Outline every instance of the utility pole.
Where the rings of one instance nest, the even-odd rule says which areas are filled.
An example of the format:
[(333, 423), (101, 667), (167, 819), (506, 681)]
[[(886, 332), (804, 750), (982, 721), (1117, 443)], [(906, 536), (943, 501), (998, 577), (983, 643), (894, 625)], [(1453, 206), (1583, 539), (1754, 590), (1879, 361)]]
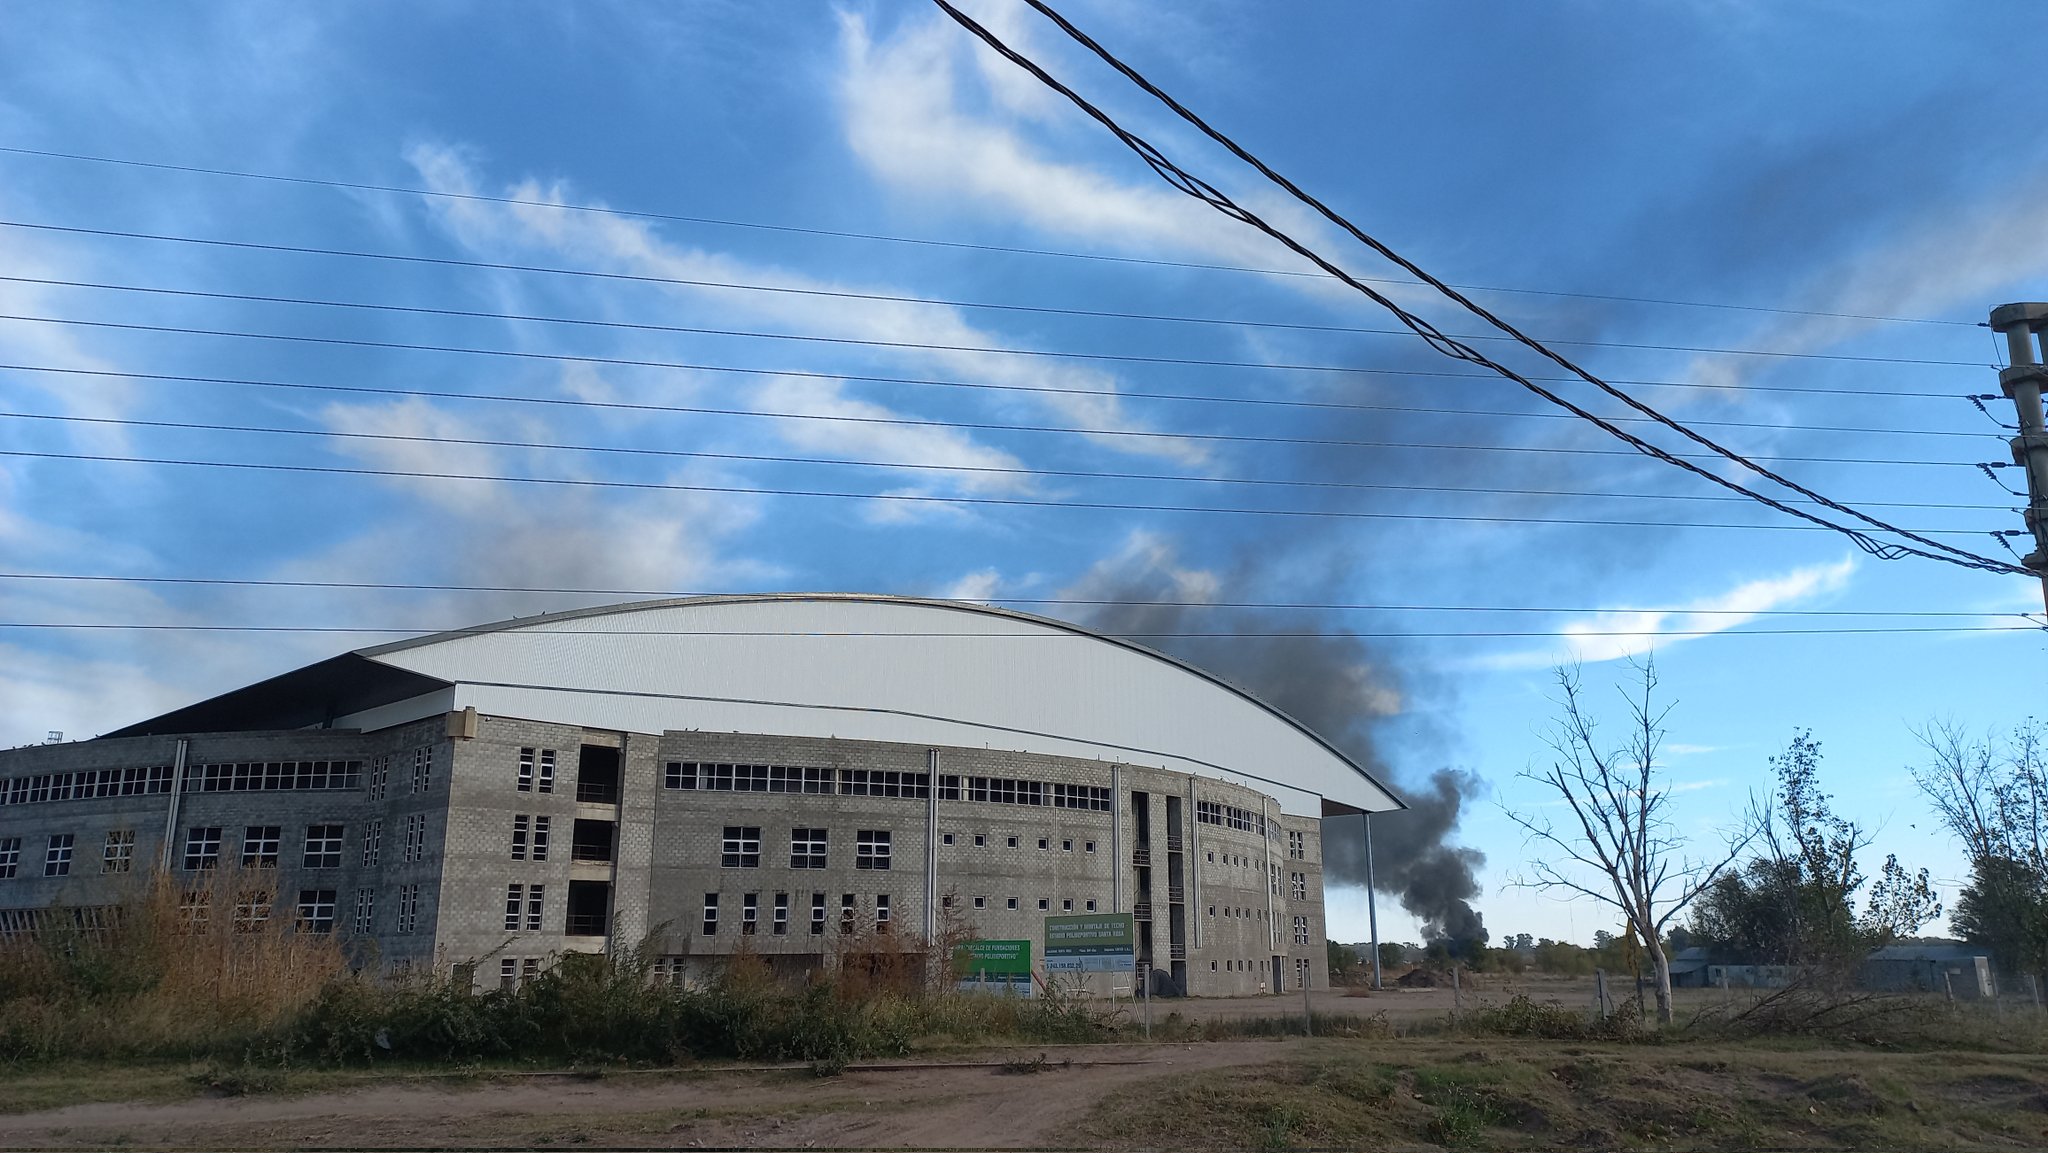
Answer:
[(1377, 926), (1375, 886), (1372, 845), (1370, 831), (1370, 812), (1361, 812), (1366, 869), (1366, 891), (1371, 945), (1372, 987), (1375, 991), (1382, 989), (1382, 972), (1379, 936)]
[(2000, 372), (2001, 390), (2016, 403), (2020, 433), (2009, 442), (2014, 462), (2025, 472), (2029, 502), (2024, 518), (2034, 540), (2035, 550), (2021, 560), (2024, 566), (2042, 578), (2044, 609), (2048, 609), (2048, 425), (2044, 425), (2043, 392), (2048, 383), (2048, 366), (2043, 366), (2039, 336), (2048, 326), (2048, 303), (2012, 303), (1995, 308), (1990, 315), (1990, 327), (2006, 336), (2011, 364)]

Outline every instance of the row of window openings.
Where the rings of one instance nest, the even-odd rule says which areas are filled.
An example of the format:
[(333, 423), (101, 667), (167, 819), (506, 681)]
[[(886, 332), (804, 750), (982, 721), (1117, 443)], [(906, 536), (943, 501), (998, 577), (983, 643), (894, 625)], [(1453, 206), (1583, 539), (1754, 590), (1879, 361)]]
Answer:
[[(928, 799), (931, 793), (931, 773), (892, 770), (839, 769), (816, 766), (760, 765), (671, 761), (665, 765), (664, 786), (670, 789), (884, 797)], [(1105, 787), (1013, 779), (940, 774), (938, 778), (938, 799), (952, 801), (965, 800), (1109, 812), (1112, 808), (1111, 791)]]
[[(1220, 961), (1225, 971), (1244, 972), (1251, 972), (1257, 963), (1246, 959)], [(1304, 958), (1297, 958), (1294, 965), (1298, 987), (1306, 984), (1309, 978), (1309, 961)], [(1216, 972), (1219, 968), (1219, 960), (1210, 960), (1210, 972)], [(1298, 940), (1296, 944), (1306, 944), (1306, 940)]]
[[(332, 889), (301, 889), (295, 907), (295, 927), (302, 932), (327, 933), (333, 930), (336, 918), (337, 892)], [(252, 932), (264, 927), (270, 919), (274, 898), (269, 891), (245, 891), (235, 894), (232, 909), (232, 926), (236, 931)], [(211, 893), (203, 890), (182, 894), (179, 907), (181, 923), (188, 931), (203, 931), (208, 927), (213, 913)], [(359, 890), (357, 897), (357, 933), (368, 933), (366, 908), (371, 890)], [(415, 891), (417, 886), (404, 886)]]
[[(722, 829), (721, 866), (725, 868), (755, 868), (761, 865), (761, 826), (727, 826)], [(826, 828), (796, 827), (790, 833), (790, 867), (794, 869), (822, 869), (827, 867), (830, 834)], [(889, 870), (892, 858), (892, 833), (886, 830), (857, 830), (855, 846), (855, 868), (869, 870)]]
[[(338, 824), (307, 825), (302, 860), (304, 868), (340, 868), (344, 854), (345, 826)], [(193, 826), (187, 831), (182, 862), (184, 870), (193, 871), (215, 868), (220, 862), (224, 828), (217, 826)], [(245, 867), (276, 867), (279, 862), (282, 829), (278, 826), (248, 826), (243, 832), (240, 862)], [(426, 859), (426, 814), (412, 814), (403, 819), (402, 862), (410, 863)], [(381, 859), (382, 819), (366, 822), (362, 836), (362, 865), (375, 868)]]
[[(759, 925), (760, 903), (758, 893), (746, 893), (741, 896), (739, 931), (745, 935), (757, 934)], [(788, 935), (790, 919), (790, 893), (773, 893), (771, 935)], [(704, 894), (701, 928), (703, 935), (712, 936), (719, 933), (721, 894), (714, 892)], [(847, 893), (840, 897), (839, 933), (849, 935), (855, 933), (859, 919), (858, 894)], [(827, 894), (815, 891), (811, 896), (809, 931), (810, 935), (823, 935), (827, 932), (828, 918)], [(889, 932), (892, 922), (892, 907), (890, 894), (877, 894), (874, 899), (873, 924), (878, 932)]]
[[(727, 826), (722, 829), (721, 866), (727, 868), (752, 868), (761, 865), (761, 826)], [(827, 867), (829, 837), (827, 828), (799, 827), (790, 831), (790, 867), (796, 869), (821, 869)], [(858, 830), (856, 836), (856, 869), (890, 869), (892, 833), (880, 830)], [(1060, 851), (1073, 852), (1076, 843), (1073, 839), (1060, 839)], [(1037, 838), (1037, 848), (1042, 851), (1051, 851), (1052, 838)], [(973, 834), (973, 844), (978, 847), (986, 846), (987, 834)], [(955, 833), (943, 833), (942, 843), (949, 846), (957, 844)], [(1097, 852), (1095, 841), (1083, 841), (1084, 852)], [(1007, 847), (1018, 848), (1019, 837), (1006, 837)]]
[[(988, 897), (980, 895), (971, 898), (972, 908), (985, 910), (988, 906)], [(1014, 896), (1006, 898), (1006, 909), (1017, 911), (1020, 907), (1020, 899)], [(954, 908), (955, 898), (951, 893), (941, 896), (941, 905), (946, 908)], [(1050, 899), (1041, 897), (1036, 900), (1036, 908), (1041, 911), (1050, 911)], [(1083, 902), (1085, 912), (1094, 912), (1098, 910), (1098, 902), (1093, 899), (1088, 899)], [(1072, 898), (1061, 900), (1061, 908), (1063, 912), (1073, 912), (1075, 903)]]
[[(189, 765), (182, 780), (184, 793), (352, 790), (363, 786), (362, 760), (301, 760), (297, 761), (210, 762)], [(52, 802), (168, 793), (173, 789), (174, 767), (159, 765), (43, 774), (0, 781), (0, 805)], [(433, 746), (423, 746), (411, 752), (411, 792), (424, 793), (432, 786)], [(385, 755), (372, 760), (369, 788), (372, 800), (383, 799), (387, 792), (393, 756)]]

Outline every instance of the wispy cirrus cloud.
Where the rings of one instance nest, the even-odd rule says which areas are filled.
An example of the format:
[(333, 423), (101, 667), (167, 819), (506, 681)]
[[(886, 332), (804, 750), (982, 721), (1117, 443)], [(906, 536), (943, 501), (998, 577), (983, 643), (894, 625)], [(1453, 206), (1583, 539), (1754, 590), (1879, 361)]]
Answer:
[(1618, 610), (1575, 619), (1562, 626), (1562, 649), (1512, 651), (1478, 658), (1477, 666), (1498, 669), (1540, 668), (1548, 665), (1597, 663), (1642, 655), (1656, 649), (1735, 629), (1756, 619), (1761, 613), (1845, 588), (1857, 565), (1852, 556), (1831, 564), (1803, 566), (1780, 575), (1747, 581), (1729, 590), (1671, 611)]

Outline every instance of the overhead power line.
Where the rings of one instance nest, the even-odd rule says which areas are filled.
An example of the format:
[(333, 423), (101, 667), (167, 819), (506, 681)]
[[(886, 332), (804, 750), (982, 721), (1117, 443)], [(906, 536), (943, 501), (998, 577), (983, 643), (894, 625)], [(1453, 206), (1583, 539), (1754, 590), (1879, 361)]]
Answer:
[[(654, 457), (723, 459), (767, 463), (828, 465), (973, 473), (1055, 476), (1100, 479), (1279, 485), (1328, 488), (1379, 487), (1338, 481), (1275, 480), (1158, 473), (1147, 474), (837, 459), (784, 457), (680, 449), (596, 445), (320, 429), (2, 411), (0, 419), (249, 434), (446, 444)], [(1287, 443), (1414, 451), (1478, 451), (1629, 457), (1636, 455), (1620, 449), (1541, 445), (1495, 446), (1441, 442), (1289, 439)], [(1881, 458), (1758, 457), (1775, 461), (1915, 467), (1976, 467), (1955, 461)], [(722, 415), (896, 424), (906, 422), (888, 418), (706, 409), (697, 411)], [(1186, 434), (1189, 439), (1215, 439), (1260, 442), (1281, 439), (1229, 434)], [(993, 427), (960, 422), (917, 422), (948, 429), (969, 429)], [(1131, 435), (1113, 430), (1089, 435)], [(1021, 431), (1026, 426), (992, 426)], [(1156, 433), (1160, 436), (1178, 437), (1184, 434)], [(1051, 431), (1084, 432), (1080, 428)]]
[[(1527, 606), (1213, 600), (1145, 600), (1078, 597), (991, 597), (983, 598), (945, 598), (997, 605), (1331, 612), (1344, 611), (1606, 615), (1635, 614), (1678, 616), (1944, 618), (2030, 620), (2030, 614), (2019, 612), (1971, 612), (1954, 610), (1750, 609), (1608, 606)], [(501, 593), (618, 597), (641, 599), (680, 599), (731, 595), (730, 591), (577, 587), (548, 587), (420, 582), (330, 581), (247, 578), (149, 576), (112, 574), (0, 572), (0, 580), (366, 591)]]
[[(1300, 269), (1265, 268), (980, 243), (732, 219), (416, 187), (175, 164), (47, 150), (0, 146), (1, 153), (266, 182), (407, 195), (433, 199), (486, 203), (669, 222), (899, 244), (1143, 266), (1192, 269), (1320, 280), (1324, 273)], [(1461, 285), (1467, 291), (1595, 300), (1647, 305), (1845, 319), (1885, 323), (1973, 327), (1975, 322), (1935, 318), (1889, 316), (1649, 297), (1496, 286)], [(1421, 281), (1396, 278), (1361, 278), (1391, 285), (1414, 285)]]
[[(1016, 385), (991, 382), (904, 379), (819, 372), (754, 369), (708, 369), (714, 371), (788, 376), (809, 379), (883, 382), (949, 388), (1105, 397), (1123, 400), (1151, 400), (1418, 415), (1476, 416), (1515, 419), (1575, 420), (1571, 414), (1545, 411), (1534, 412), (1320, 401), (1181, 393), (1129, 392), (1113, 388), (1087, 389)], [(501, 402), (515, 404), (550, 404), (586, 407), (685, 412), (693, 411), (676, 406), (563, 398), (331, 385), (261, 379), (0, 363), (0, 370), (125, 379), (289, 389), (322, 390)], [(1704, 425), (1772, 431), (1834, 432), (2000, 439), (1995, 433), (1953, 430), (1814, 425), (1789, 426), (1782, 422), (1697, 421)], [(1617, 421), (1641, 422), (1643, 418), (1616, 417)]]
[[(1208, 366), (1259, 370), (1350, 373), (1352, 366), (1323, 363), (1281, 363), (998, 346), (967, 345), (651, 323), (375, 302), (228, 292), (0, 274), (0, 281), (102, 291), (469, 319), (479, 319), (631, 331), (1004, 356), (1186, 366)], [(1565, 340), (1552, 343), (1643, 351), (1652, 351), (1983, 369), (1982, 362), (1655, 344)], [(1444, 334), (1451, 340), (1513, 341), (1513, 337), (1485, 334)], [(1371, 335), (1406, 336), (1406, 329), (1357, 329), (1345, 331)]]
[[(2020, 565), (1964, 550), (1885, 522), (1825, 496), (1720, 445), (1601, 379), (1482, 307), (1328, 207), (1210, 125), (1087, 36), (1042, 0), (1026, 0), (1040, 13), (1201, 132), (1333, 224), (1512, 340), (1645, 416), (1756, 475), (1809, 498), (1866, 526), (1862, 530), (1803, 510), (1692, 463), (1617, 426), (1448, 335), (1170, 160), (1160, 151), (945, 0), (933, 0), (942, 11), (1004, 57), (1019, 65), (1104, 127), (1171, 186), (1238, 221), (1250, 225), (1373, 300), (1440, 354), (1487, 368), (1647, 454), (1788, 515), (1844, 535), (1862, 549), (1884, 560), (1914, 555), (1989, 572), (2033, 575)], [(1871, 537), (1870, 530), (1902, 537), (1912, 544), (1900, 544)]]
[[(1818, 527), (1800, 524), (1735, 524), (1662, 520), (1516, 517), (1411, 513), (1342, 509), (1263, 508), (900, 493), (880, 493), (724, 485), (702, 485), (661, 482), (328, 466), (0, 449), (0, 457), (97, 463), (139, 464), (340, 476), (473, 481), (611, 489), (681, 492), (760, 497), (792, 497), (874, 501), (922, 505), (945, 505), (1153, 512), (1453, 523), (1497, 523), (1654, 528), (1701, 528), (1754, 531), (1821, 531)], [(1924, 532), (1973, 537), (1980, 530), (1928, 529)]]
[[(810, 640), (867, 637), (921, 637), (972, 640), (1094, 640), (1086, 634), (945, 631), (833, 630), (679, 630), (629, 629), (510, 628), (498, 625), (438, 629), (409, 627), (300, 626), (0, 621), (0, 629), (106, 631), (400, 635), (485, 635), (520, 638), (559, 638), (565, 635), (701, 637), (786, 637)], [(1835, 628), (1796, 628), (1656, 630), (1517, 630), (1282, 632), (1120, 632), (1113, 635), (1134, 639), (1309, 639), (1332, 638), (1385, 639), (1444, 639), (1662, 637), (1912, 634), (1951, 634), (2040, 631), (2040, 626), (1878, 626)]]

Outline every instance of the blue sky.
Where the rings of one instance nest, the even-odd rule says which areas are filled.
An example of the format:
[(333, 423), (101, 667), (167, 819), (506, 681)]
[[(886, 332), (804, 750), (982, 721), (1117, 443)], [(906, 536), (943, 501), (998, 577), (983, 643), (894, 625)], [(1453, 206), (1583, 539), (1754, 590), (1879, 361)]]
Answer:
[[(1765, 758), (1805, 725), (1825, 744), (1828, 783), (1887, 850), (1952, 882), (1961, 868), (1911, 789), (1912, 727), (1940, 717), (1980, 729), (2027, 716), (2043, 682), (2040, 632), (1768, 636), (1757, 629), (2004, 625), (2041, 606), (2036, 584), (1922, 561), (1887, 562), (1631, 455), (1504, 383), (1458, 378), (1413, 340), (1380, 334), (1088, 317), (815, 295), (832, 292), (1365, 329), (1391, 327), (1366, 301), (1319, 278), (1190, 267), (1302, 268), (1263, 238), (1170, 191), (1091, 124), (922, 4), (703, 4), (20, 6), (0, 31), (0, 146), (499, 197), (521, 204), (244, 179), (0, 152), (0, 221), (814, 290), (808, 295), (281, 253), (0, 226), (0, 270), (14, 277), (844, 339), (1331, 368), (1306, 371), (782, 340), (191, 297), (0, 280), (6, 315), (498, 351), (487, 355), (0, 320), (5, 364), (273, 382), (255, 385), (0, 370), (0, 450), (625, 482), (638, 488), (253, 471), (0, 455), (0, 546), (9, 572), (660, 590), (859, 589), (991, 600), (1140, 586), (1202, 600), (1566, 608), (1558, 614), (1331, 610), (1286, 620), (1367, 634), (1368, 669), (1347, 683), (1397, 784), (1455, 765), (1490, 783), (1459, 835), (1488, 856), (1479, 903), (1493, 931), (1587, 938), (1613, 918), (1514, 888), (1525, 848), (1500, 811), (1543, 804), (1515, 775), (1543, 756), (1550, 666), (1574, 658), (1603, 686), (1651, 650), (1673, 702), (1668, 753), (1685, 830), (1707, 841), (1766, 779)], [(2004, 459), (1997, 427), (1960, 397), (1995, 390), (1988, 308), (2048, 293), (2048, 150), (2014, 114), (2009, 79), (2031, 65), (2020, 5), (1770, 5), (1731, 0), (1618, 4), (1067, 4), (1078, 23), (1310, 190), (1453, 284), (1532, 290), (1476, 294), (1484, 304), (1614, 379), (1712, 386), (1640, 388), (1637, 394), (1830, 495), (1981, 552), (2020, 520), (1974, 462)], [(378, 636), (0, 628), (0, 743), (87, 735)], [(0, 578), (0, 621), (439, 628), (610, 597), (9, 580)], [(969, 8), (1178, 159), (1364, 276), (1390, 275), (1010, 3)], [(1083, 503), (1317, 510), (1301, 517), (1077, 507)], [(1755, 610), (1952, 611), (1960, 618), (1759, 616)], [(781, 496), (786, 489), (1029, 502), (989, 504)], [(1626, 632), (1626, 637), (1381, 637), (1471, 631)], [(1335, 893), (1333, 933), (1364, 934), (1357, 894)], [(747, 462), (731, 456), (823, 457), (945, 469)], [(300, 435), (144, 427), (137, 420), (300, 430)], [(444, 442), (448, 439), (641, 449), (636, 455)], [(1413, 491), (1417, 486), (1630, 494), (1620, 497)], [(1262, 619), (1214, 609), (1192, 618), (1220, 631)], [(1684, 527), (1528, 523), (1530, 519), (1679, 521)], [(1133, 472), (1175, 480), (1094, 479), (1047, 472)], [(854, 239), (830, 232), (925, 238), (952, 246)], [(1387, 900), (1386, 936), (1413, 935)], [(1511, 519), (1379, 520), (1358, 513)], [(745, 374), (616, 363), (722, 365)]]

